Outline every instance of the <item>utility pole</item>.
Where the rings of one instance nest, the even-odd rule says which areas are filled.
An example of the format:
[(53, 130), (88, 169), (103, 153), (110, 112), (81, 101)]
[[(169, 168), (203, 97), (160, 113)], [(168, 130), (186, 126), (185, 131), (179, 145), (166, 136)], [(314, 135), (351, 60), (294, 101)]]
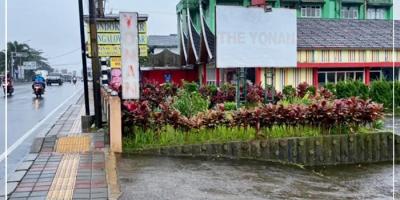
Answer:
[(78, 0), (79, 6), (79, 14), (80, 26), (81, 46), (81, 53), (83, 68), (83, 72), (84, 88), (84, 92), (85, 108), (85, 112), (86, 116), (89, 116), (90, 114), (89, 99), (88, 86), (87, 67), (86, 53), (85, 34), (84, 29), (83, 10), (83, 0)]
[(100, 85), (100, 73), (98, 51), (97, 39), (96, 12), (95, 0), (89, 0), (89, 22), (90, 30), (91, 52), (92, 65), (93, 83), (93, 89), (94, 101), (95, 119), (95, 123), (97, 128), (101, 128), (102, 126), (101, 106)]
[(104, 3), (103, 1), (105, 0), (97, 0), (98, 2), (97, 13), (98, 11), (98, 17), (104, 17)]

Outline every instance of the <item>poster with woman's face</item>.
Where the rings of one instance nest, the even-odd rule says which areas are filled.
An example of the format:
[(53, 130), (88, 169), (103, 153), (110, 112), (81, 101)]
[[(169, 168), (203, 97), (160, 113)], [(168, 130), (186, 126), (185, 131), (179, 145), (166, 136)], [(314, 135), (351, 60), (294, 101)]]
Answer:
[(120, 15), (120, 23), (121, 45), (121, 64), (122, 86), (122, 99), (139, 99), (139, 60), (138, 37), (138, 26), (137, 22), (138, 18), (138, 13), (122, 12)]

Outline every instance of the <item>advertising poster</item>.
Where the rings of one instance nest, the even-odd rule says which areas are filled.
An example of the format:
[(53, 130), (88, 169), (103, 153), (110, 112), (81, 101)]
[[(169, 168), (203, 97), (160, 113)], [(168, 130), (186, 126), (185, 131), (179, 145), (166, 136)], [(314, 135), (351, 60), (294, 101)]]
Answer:
[(138, 36), (138, 28), (137, 24), (138, 14), (130, 12), (121, 12), (120, 15), (121, 52), (121, 61), (122, 83), (122, 99), (139, 99), (139, 59)]

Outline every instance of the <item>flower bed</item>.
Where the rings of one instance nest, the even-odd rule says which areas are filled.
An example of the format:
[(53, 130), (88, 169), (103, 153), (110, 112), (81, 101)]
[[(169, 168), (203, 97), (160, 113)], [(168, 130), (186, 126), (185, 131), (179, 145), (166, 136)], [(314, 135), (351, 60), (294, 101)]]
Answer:
[[(176, 145), (231, 141), (246, 141), (254, 139), (292, 137), (314, 136), (332, 134), (344, 134), (366, 132), (367, 129), (371, 129), (383, 115), (383, 106), (368, 100), (357, 98), (334, 99), (332, 93), (325, 89), (317, 91), (305, 84), (301, 84), (295, 89), (286, 89), (280, 96), (281, 100), (273, 104), (262, 104), (264, 95), (269, 93), (258, 86), (248, 86), (248, 98), (251, 104), (238, 110), (230, 103), (234, 97), (232, 86), (228, 85), (218, 88), (211, 86), (199, 88), (196, 84), (188, 83), (179, 88), (173, 85), (156, 85), (146, 84), (142, 86), (142, 99), (138, 101), (127, 101), (123, 102), (124, 144), (124, 148), (144, 148), (163, 145)], [(230, 105), (229, 109), (225, 109), (225, 105)]]

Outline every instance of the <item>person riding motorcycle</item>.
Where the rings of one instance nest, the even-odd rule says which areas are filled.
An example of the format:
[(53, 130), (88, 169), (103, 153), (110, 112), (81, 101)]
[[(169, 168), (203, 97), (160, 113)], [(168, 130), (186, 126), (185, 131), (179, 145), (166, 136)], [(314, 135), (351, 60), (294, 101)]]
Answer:
[(37, 74), (34, 78), (34, 83), (32, 85), (32, 89), (33, 89), (35, 84), (37, 84), (37, 83), (42, 85), (43, 89), (45, 89), (45, 80), (41, 74)]
[(6, 92), (5, 86), (7, 86), (8, 91), (10, 94), (13, 93), (13, 79), (10, 75), (10, 73), (7, 73), (7, 79), (6, 81), (6, 76), (3, 77), (1, 81), (4, 93), (5, 92)]
[(4, 83), (8, 82), (12, 84), (12, 76), (11, 78), (10, 73), (7, 73), (7, 79), (6, 81), (6, 76), (3, 77), (2, 82), (3, 83)]

